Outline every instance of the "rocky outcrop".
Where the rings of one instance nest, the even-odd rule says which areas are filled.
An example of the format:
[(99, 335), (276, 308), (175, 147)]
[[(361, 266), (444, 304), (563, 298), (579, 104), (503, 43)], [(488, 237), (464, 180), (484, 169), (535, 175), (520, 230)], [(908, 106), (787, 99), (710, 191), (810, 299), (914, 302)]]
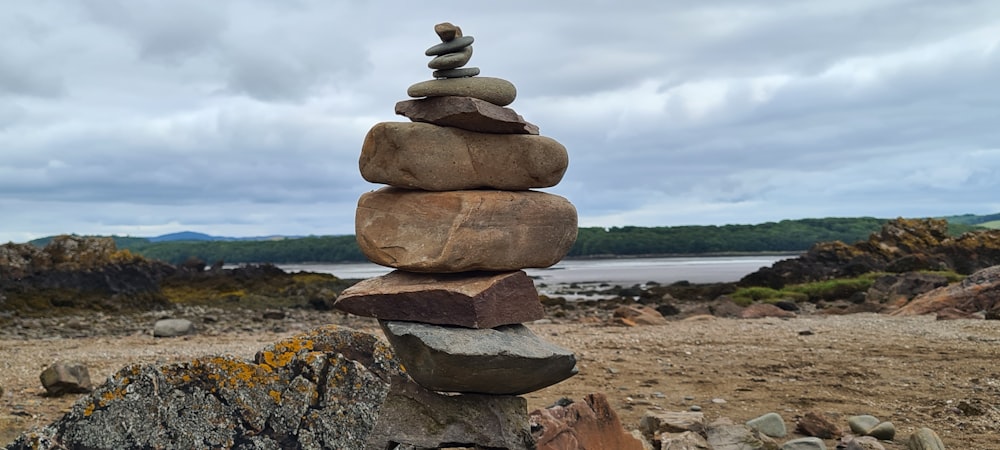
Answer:
[(871, 235), (868, 240), (849, 245), (841, 242), (818, 243), (801, 257), (781, 261), (744, 277), (739, 283), (744, 286), (764, 286), (778, 289), (786, 285), (837, 278), (857, 276), (869, 272), (883, 271), (899, 273), (922, 270), (952, 270), (966, 275), (983, 268), (1000, 264), (1000, 230), (992, 230), (972, 232), (953, 237), (947, 233), (947, 221), (935, 219), (906, 219), (900, 218), (887, 222), (880, 231)]
[(247, 265), (231, 269), (222, 269), (220, 265), (207, 270), (204, 263), (196, 259), (177, 266), (135, 255), (126, 250), (118, 250), (112, 238), (57, 236), (42, 248), (29, 244), (0, 244), (0, 312), (15, 312), (22, 316), (50, 316), (89, 311), (116, 313), (169, 309), (180, 304), (189, 305), (236, 306), (246, 308), (257, 308), (295, 306), (330, 310), (337, 293), (349, 284), (331, 275), (313, 274), (306, 276), (287, 273), (272, 265)]
[(968, 313), (981, 312), (991, 313), (1000, 312), (1000, 265), (975, 272), (960, 282), (955, 284), (938, 288), (917, 296), (911, 301), (892, 313), (894, 315), (919, 315), (939, 312), (952, 309)]

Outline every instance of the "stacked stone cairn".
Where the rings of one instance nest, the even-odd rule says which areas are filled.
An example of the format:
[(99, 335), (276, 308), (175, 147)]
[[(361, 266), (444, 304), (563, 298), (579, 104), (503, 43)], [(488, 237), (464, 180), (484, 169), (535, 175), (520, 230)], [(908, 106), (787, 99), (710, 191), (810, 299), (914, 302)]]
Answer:
[(568, 253), (577, 236), (577, 212), (564, 197), (532, 190), (554, 186), (560, 181), (569, 163), (566, 148), (553, 139), (538, 135), (538, 129), (506, 106), (515, 101), (516, 89), (508, 80), (478, 76), (479, 68), (463, 68), (472, 55), (473, 36), (463, 36), (460, 28), (445, 22), (434, 28), (442, 42), (426, 50), (435, 79), (414, 84), (406, 92), (414, 99), (397, 103), (396, 112), (412, 121), (377, 123), (365, 137), (359, 163), (362, 176), (370, 182), (389, 185), (360, 196), (356, 214), (356, 236), (361, 249), (371, 262), (397, 269), (388, 274), (361, 282), (341, 293), (335, 307), (352, 314), (377, 318), (388, 340), (411, 378), (425, 388), (459, 398), (463, 395), (519, 396), (557, 383), (577, 373), (574, 353), (542, 340), (522, 324), (544, 318), (535, 285), (522, 269), (550, 267)]

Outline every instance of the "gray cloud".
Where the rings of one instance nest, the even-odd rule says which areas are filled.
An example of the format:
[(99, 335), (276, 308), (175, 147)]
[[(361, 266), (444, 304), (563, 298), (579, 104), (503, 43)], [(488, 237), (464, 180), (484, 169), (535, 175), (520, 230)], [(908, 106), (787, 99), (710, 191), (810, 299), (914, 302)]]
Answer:
[(173, 2), (88, 0), (76, 4), (15, 3), (0, 20), (0, 210), (5, 215), (0, 240), (23, 240), (62, 232), (151, 235), (187, 229), (230, 235), (351, 233), (357, 195), (372, 188), (357, 172), (357, 159), (364, 133), (378, 121), (405, 120), (391, 114), (408, 85), (431, 77), (422, 51), (436, 42), (431, 25), (450, 20), (478, 39), (472, 65), (516, 83), (520, 95), (512, 107), (570, 149), (571, 165), (562, 184), (546, 191), (565, 196), (576, 204), (584, 226), (751, 223), (788, 218), (834, 216), (919, 216), (1000, 212), (1000, 134), (995, 125), (1000, 69), (1000, 4), (983, 0), (949, 4), (925, 0), (785, 2), (523, 2), (452, 5), (334, 1)]

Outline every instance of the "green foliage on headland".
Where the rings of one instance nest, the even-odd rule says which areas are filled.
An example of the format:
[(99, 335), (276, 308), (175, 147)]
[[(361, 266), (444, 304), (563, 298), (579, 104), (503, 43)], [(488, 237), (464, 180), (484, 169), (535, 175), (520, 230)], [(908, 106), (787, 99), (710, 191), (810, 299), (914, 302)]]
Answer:
[[(867, 239), (871, 233), (878, 231), (887, 219), (861, 217), (788, 220), (751, 225), (649, 227), (628, 226), (607, 228), (593, 227), (580, 228), (576, 243), (567, 256), (573, 258), (617, 257), (622, 256), (689, 255), (798, 252), (807, 250), (819, 242), (841, 241), (848, 244)], [(219, 260), (229, 264), (254, 263), (288, 264), (295, 263), (342, 263), (366, 261), (353, 235), (250, 241), (225, 240), (209, 241), (168, 241), (152, 242), (146, 238), (114, 237), (117, 247), (148, 258), (179, 264), (195, 257), (211, 265)], [(974, 218), (987, 216), (956, 216), (960, 221), (949, 224), (949, 231), (955, 235), (978, 228)], [(34, 245), (44, 246), (50, 238), (31, 241)]]

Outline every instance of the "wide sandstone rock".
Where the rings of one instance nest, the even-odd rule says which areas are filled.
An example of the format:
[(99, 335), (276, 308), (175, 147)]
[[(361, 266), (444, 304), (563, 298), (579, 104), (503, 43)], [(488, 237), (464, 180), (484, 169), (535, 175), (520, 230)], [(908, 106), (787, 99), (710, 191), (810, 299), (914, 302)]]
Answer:
[(492, 328), (503, 325), (527, 322), (543, 318), (545, 314), (532, 280), (522, 271), (494, 273), (490, 272), (479, 272), (452, 274), (420, 274), (396, 270), (386, 275), (367, 279), (343, 291), (336, 301), (335, 307), (348, 313), (385, 320), (409, 321), (474, 328)]
[(447, 191), (483, 188), (507, 190), (522, 190), (554, 186), (561, 180), (568, 166), (568, 156), (565, 147), (554, 140), (545, 136), (480, 133), (423, 123), (403, 122), (383, 122), (372, 127), (365, 138), (359, 162), (361, 174), (367, 181), (401, 187), (434, 191)]
[(414, 272), (450, 273), (480, 270), (489, 271), (506, 271), (552, 266), (568, 253), (577, 237), (577, 214), (572, 204), (563, 197), (535, 191), (514, 192), (485, 190), (438, 192), (417, 191), (395, 188), (385, 188), (361, 195), (356, 214), (356, 236), (362, 252), (374, 263)]
[(395, 107), (395, 112), (410, 119), (415, 122), (421, 122), (450, 127), (476, 132), (504, 134), (522, 134), (539, 135), (538, 127), (526, 121), (512, 109), (498, 106), (480, 99), (469, 97), (445, 96), (403, 101), (398, 102)]
[(570, 351), (541, 339), (523, 325), (509, 325), (491, 329), (475, 329), (439, 326), (412, 322), (380, 321), (384, 333), (409, 374), (421, 386), (434, 391), (505, 395), (517, 395), (535, 391), (562, 381), (577, 373), (575, 356)]

